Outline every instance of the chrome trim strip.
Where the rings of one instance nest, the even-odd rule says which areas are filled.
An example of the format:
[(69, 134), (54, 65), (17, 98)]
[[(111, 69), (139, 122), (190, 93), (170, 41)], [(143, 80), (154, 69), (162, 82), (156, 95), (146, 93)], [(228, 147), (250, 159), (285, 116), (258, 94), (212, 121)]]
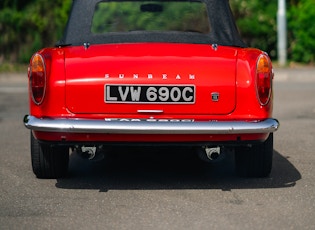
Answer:
[(162, 110), (137, 110), (138, 113), (164, 113), (164, 111)]
[(256, 122), (243, 122), (239, 121), (223, 122), (161, 122), (139, 121), (114, 121), (96, 120), (74, 119), (49, 119), (47, 118), (39, 119), (33, 116), (27, 115), (24, 118), (24, 124), (26, 128), (37, 131), (50, 132), (81, 133), (92, 133), (115, 134), (235, 134), (268, 133), (275, 132), (279, 127), (279, 122), (275, 119), (268, 119)]

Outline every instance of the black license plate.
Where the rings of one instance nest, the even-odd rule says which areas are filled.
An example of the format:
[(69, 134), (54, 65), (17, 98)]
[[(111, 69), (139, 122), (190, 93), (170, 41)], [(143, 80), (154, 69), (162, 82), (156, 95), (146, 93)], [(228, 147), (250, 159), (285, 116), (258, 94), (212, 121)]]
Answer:
[(123, 85), (105, 84), (105, 103), (141, 103), (154, 104), (158, 103), (169, 104), (191, 104), (195, 103), (195, 85)]

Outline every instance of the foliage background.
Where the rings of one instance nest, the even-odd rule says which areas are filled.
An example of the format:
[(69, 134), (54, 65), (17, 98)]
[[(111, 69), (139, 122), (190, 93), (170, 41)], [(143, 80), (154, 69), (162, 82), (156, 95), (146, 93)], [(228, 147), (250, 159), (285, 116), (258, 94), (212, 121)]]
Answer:
[[(67, 19), (70, 9), (72, 0), (56, 0), (52, 1), (44, 0), (1, 0), (0, 5), (0, 65), (4, 63), (27, 63), (33, 52), (43, 47), (52, 46), (60, 39), (66, 24)], [(243, 39), (249, 46), (256, 47), (268, 52), (273, 59), (277, 59), (277, 26), (276, 22), (277, 10), (277, 0), (229, 0), (236, 19), (237, 24)], [(288, 47), (288, 56), (291, 61), (306, 63), (314, 63), (315, 61), (315, 0), (287, 0)]]

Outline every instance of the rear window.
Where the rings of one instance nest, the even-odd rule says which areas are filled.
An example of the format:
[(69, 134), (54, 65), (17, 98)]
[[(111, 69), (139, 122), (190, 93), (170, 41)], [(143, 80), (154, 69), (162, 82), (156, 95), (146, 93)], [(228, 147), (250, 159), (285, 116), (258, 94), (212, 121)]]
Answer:
[(208, 18), (206, 5), (202, 2), (194, 1), (162, 1), (158, 2), (150, 1), (146, 2), (140, 1), (107, 1), (105, 2), (101, 2), (97, 4), (93, 17), (91, 31), (94, 34), (101, 34), (115, 32), (149, 31), (155, 31), (164, 32), (162, 31), (193, 32), (207, 34), (210, 32), (210, 28)]

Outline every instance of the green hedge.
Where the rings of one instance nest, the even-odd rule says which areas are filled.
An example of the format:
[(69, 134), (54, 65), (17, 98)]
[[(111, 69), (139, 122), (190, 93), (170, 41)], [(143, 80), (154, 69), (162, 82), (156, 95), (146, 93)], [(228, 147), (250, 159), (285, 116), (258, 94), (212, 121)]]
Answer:
[(293, 7), (291, 7), (288, 13), (289, 23), (288, 22), (290, 45), (290, 52), (291, 56), (290, 56), (293, 61), (307, 63), (314, 63), (315, 59), (315, 22), (314, 24), (315, 16), (315, 0), (301, 0)]
[[(277, 5), (278, 1), (262, 0), (252, 0), (248, 1), (242, 0), (230, 0), (231, 5), (241, 34), (246, 43), (252, 47), (256, 47), (268, 52), (273, 59), (277, 59)], [(286, 0), (287, 8), (288, 54), (288, 59), (295, 62), (308, 63), (314, 63), (315, 59), (315, 25), (314, 21), (315, 17), (315, 0)]]
[(28, 61), (33, 53), (40, 48), (53, 45), (61, 36), (65, 26), (67, 19), (71, 3), (71, 0), (56, 0), (52, 1), (42, 0), (30, 0), (20, 1), (4, 0), (0, 5), (0, 63), (5, 61), (8, 62), (20, 62), (24, 63)]

